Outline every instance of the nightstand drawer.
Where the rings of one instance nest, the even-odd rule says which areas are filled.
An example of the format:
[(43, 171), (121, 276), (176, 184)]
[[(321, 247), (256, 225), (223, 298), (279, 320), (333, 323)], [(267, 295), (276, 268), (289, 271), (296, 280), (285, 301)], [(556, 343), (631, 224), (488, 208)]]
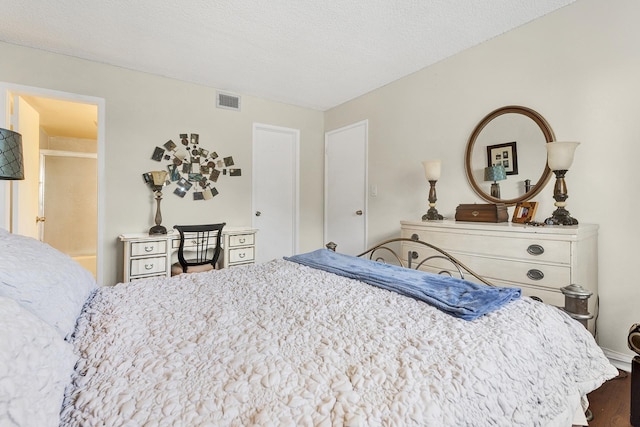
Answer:
[(165, 239), (160, 241), (133, 242), (130, 243), (131, 247), (131, 256), (134, 257), (149, 255), (162, 254), (166, 253), (166, 247), (167, 243)]
[(229, 250), (229, 263), (249, 262), (254, 260), (254, 247), (248, 247), (244, 248), (240, 248), (234, 249)]
[(130, 276), (134, 276), (145, 275), (164, 272), (166, 271), (166, 257), (156, 257), (146, 258), (132, 259), (130, 263)]
[(232, 247), (251, 245), (255, 244), (254, 243), (254, 234), (241, 234), (239, 235), (230, 235), (229, 238), (229, 246)]

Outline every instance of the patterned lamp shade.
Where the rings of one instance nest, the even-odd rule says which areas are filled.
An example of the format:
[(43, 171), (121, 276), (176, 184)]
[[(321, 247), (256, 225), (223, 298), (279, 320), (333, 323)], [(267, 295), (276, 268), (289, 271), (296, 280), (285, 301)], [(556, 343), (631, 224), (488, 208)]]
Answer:
[(503, 165), (493, 165), (495, 166), (486, 167), (484, 171), (484, 181), (498, 181), (506, 179), (506, 171)]
[(24, 173), (21, 134), (6, 129), (0, 128), (0, 179), (5, 180), (24, 180)]

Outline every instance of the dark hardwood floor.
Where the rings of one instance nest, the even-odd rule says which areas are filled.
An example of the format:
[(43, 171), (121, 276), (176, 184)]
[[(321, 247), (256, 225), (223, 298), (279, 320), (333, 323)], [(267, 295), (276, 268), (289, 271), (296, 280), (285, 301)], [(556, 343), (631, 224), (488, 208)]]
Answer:
[(619, 376), (608, 381), (599, 388), (588, 395), (588, 399), (590, 403), (590, 408), (594, 416), (593, 420), (589, 422), (589, 427), (630, 427), (630, 395), (631, 377), (630, 373), (621, 370)]

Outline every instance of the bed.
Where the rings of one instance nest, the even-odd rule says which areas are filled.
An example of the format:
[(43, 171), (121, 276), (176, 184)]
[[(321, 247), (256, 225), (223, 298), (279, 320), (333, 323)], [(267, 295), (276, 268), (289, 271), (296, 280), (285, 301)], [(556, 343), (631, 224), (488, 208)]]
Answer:
[[(409, 282), (408, 296), (381, 286), (307, 265), (327, 257), (330, 269), (342, 268), (349, 274), (382, 268), (404, 278), (398, 267), (342, 255), (326, 249), (256, 265), (97, 287), (91, 275), (69, 258), (39, 241), (0, 231), (0, 426), (217, 426), (272, 425), (363, 426), (420, 425), (433, 426), (569, 426), (587, 407), (586, 395), (617, 374), (587, 330), (561, 310), (508, 291), (441, 276), (436, 283), (452, 291), (437, 290), (428, 304), (413, 293), (422, 291)], [(481, 307), (459, 309), (456, 302), (478, 293), (485, 302)]]

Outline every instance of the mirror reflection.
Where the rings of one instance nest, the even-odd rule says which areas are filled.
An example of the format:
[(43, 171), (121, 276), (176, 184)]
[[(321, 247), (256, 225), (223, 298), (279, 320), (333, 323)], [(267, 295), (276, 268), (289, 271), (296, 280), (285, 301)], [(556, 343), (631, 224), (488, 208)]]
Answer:
[(510, 205), (530, 199), (538, 193), (550, 177), (550, 171), (547, 166), (547, 158), (545, 144), (555, 139), (551, 129), (542, 116), (527, 107), (510, 106), (498, 109), (488, 115), (479, 123), (468, 142), (465, 165), (468, 180), (478, 195), (485, 200), (496, 203), (500, 202)]

